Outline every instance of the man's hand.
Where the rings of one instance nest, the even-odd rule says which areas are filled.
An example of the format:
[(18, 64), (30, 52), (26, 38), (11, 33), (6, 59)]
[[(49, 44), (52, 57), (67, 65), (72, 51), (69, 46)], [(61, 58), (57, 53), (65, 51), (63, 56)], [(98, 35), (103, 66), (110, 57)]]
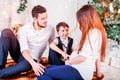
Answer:
[(32, 68), (37, 76), (42, 75), (44, 72), (45, 67), (41, 64), (36, 62), (35, 62), (32, 64)]

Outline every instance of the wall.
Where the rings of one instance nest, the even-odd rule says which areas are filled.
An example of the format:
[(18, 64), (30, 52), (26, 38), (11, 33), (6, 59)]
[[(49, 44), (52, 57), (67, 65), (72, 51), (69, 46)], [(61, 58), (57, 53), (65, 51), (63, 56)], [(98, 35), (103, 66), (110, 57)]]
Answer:
[[(19, 0), (0, 0), (0, 7), (1, 13), (0, 13), (2, 16), (0, 18), (0, 24), (1, 24), (0, 28), (11, 27), (12, 27), (16, 24), (25, 24), (31, 22), (32, 22), (31, 11), (33, 7), (34, 6), (39, 4), (45, 7), (46, 7), (48, 14), (48, 23), (53, 25), (55, 27), (58, 22), (63, 21), (67, 22), (69, 24), (70, 28), (70, 36), (74, 38), (75, 39), (75, 43), (79, 42), (80, 33), (78, 27), (77, 28), (76, 17), (76, 13), (77, 9), (79, 9), (83, 4), (87, 3), (87, 0), (59, 0), (50, 0), (52, 1), (48, 0), (28, 0), (27, 9), (23, 12), (20, 14), (17, 13), (17, 10), (19, 6)], [(6, 14), (3, 13), (6, 12)], [(44, 52), (47, 53), (47, 52), (48, 51)], [(47, 55), (46, 53), (45, 56)], [(77, 48), (77, 45), (76, 46)]]
[[(10, 8), (9, 10), (9, 5), (7, 5), (11, 3), (7, 0), (8, 1), (3, 0), (5, 1), (1, 0), (0, 3), (0, 16), (1, 14), (0, 19), (0, 29), (4, 27), (8, 27), (9, 25), (9, 12)], [(4, 5), (4, 6), (3, 7), (3, 5)]]
[(42, 5), (47, 8), (48, 14), (48, 23), (52, 24), (54, 27), (58, 22), (62, 21), (65, 21), (66, 22), (71, 26), (70, 29), (72, 31), (76, 25), (76, 22), (75, 13), (77, 10), (77, 8), (82, 7), (80, 6), (84, 4), (88, 1), (86, 0), (83, 1), (79, 0), (50, 0), (52, 1), (46, 0), (28, 0), (27, 9), (23, 12), (20, 14), (17, 13), (17, 10), (19, 6), (19, 0), (0, 0), (0, 11), (1, 9), (0, 16), (1, 14), (0, 19), (0, 23), (1, 27), (0, 25), (1, 29), (3, 27), (11, 27), (16, 24), (24, 24), (29, 22), (32, 21), (31, 12), (31, 11), (33, 7), (34, 6), (39, 4)]
[[(55, 27), (58, 22), (64, 21), (68, 23), (70, 27), (70, 31), (72, 32), (76, 26), (76, 18), (75, 13), (77, 9), (77, 0), (50, 0), (52, 1), (46, 0), (39, 0), (35, 1), (37, 0), (33, 0), (27, 5), (31, 5), (29, 8), (29, 12), (30, 14), (31, 10), (33, 7), (34, 6), (39, 4), (45, 7), (46, 7), (48, 14), (48, 23), (53, 25)], [(48, 56), (48, 46), (47, 49), (44, 54), (43, 56)], [(29, 17), (27, 21), (29, 22), (29, 21), (31, 17)]]
[(0, 13), (1, 17), (0, 15), (0, 29), (2, 29), (8, 27), (9, 27), (9, 28), (14, 26), (16, 24), (23, 24), (27, 21), (25, 20), (27, 15), (27, 11), (22, 12), (24, 13), (19, 14), (18, 15), (17, 10), (19, 6), (19, 0), (0, 0), (0, 11), (1, 9)]
[[(82, 5), (86, 4), (88, 0), (83, 0), (85, 1), (81, 0), (51, 0), (51, 2), (48, 0), (37, 0), (36, 2), (33, 0), (32, 0), (30, 5), (32, 5), (31, 8), (32, 10), (32, 6), (39, 4), (40, 4), (46, 7), (48, 11), (48, 23), (52, 24), (54, 27), (55, 27), (58, 22), (63, 21), (67, 22), (69, 24), (70, 28), (70, 36), (74, 38), (74, 42), (76, 46), (74, 47), (76, 48), (78, 47), (79, 37), (80, 39), (80, 34), (81, 34), (77, 25), (76, 18), (76, 12)], [(43, 56), (48, 56), (48, 46), (47, 49), (44, 54)]]

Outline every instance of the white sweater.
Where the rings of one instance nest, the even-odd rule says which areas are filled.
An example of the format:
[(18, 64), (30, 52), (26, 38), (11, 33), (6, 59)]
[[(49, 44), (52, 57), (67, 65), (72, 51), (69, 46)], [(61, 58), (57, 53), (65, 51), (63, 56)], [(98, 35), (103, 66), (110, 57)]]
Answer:
[(100, 58), (99, 57), (101, 45), (102, 39), (101, 38), (101, 34), (99, 30), (95, 29), (93, 29), (93, 30), (89, 32), (89, 37), (88, 39), (88, 35), (86, 41), (85, 42), (81, 51), (81, 53), (80, 51), (78, 55), (76, 52), (73, 52), (70, 57), (71, 58), (72, 58), (79, 55), (85, 56), (87, 58), (85, 62), (80, 63), (76, 65), (70, 65), (72, 66), (78, 70), (82, 77), (86, 80), (92, 80), (94, 69), (95, 71), (95, 63), (96, 59)]

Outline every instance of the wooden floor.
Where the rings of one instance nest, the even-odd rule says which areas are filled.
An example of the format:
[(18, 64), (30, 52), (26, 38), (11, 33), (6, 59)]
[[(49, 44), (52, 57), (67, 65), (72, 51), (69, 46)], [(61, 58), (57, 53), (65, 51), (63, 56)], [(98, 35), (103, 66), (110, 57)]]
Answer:
[[(30, 71), (24, 72), (18, 75), (13, 76), (5, 79), (0, 79), (1, 80), (37, 80), (37, 79), (33, 71), (31, 69)], [(12, 59), (8, 59), (7, 62), (6, 67), (10, 67), (9, 66), (15, 65), (15, 63)], [(92, 80), (98, 80), (94, 75)], [(48, 63), (46, 60), (46, 59), (43, 58), (43, 62)], [(48, 66), (50, 64), (45, 64), (45, 66)], [(101, 80), (103, 80), (102, 78)]]
[[(30, 71), (21, 73), (22, 74), (17, 75), (4, 79), (0, 79), (1, 80), (37, 80), (35, 75), (33, 71), (31, 69)], [(15, 65), (15, 63), (12, 59), (8, 59), (7, 62), (6, 67), (8, 67), (14, 65)]]
[[(29, 70), (31, 71), (23, 72), (21, 74), (17, 75), (4, 79), (0, 79), (1, 80), (37, 80), (33, 70)], [(17, 64), (11, 59), (11, 58), (7, 60), (6, 68), (7, 67)], [(47, 59), (43, 57), (41, 61), (42, 64), (47, 67), (48, 66), (49, 66)]]

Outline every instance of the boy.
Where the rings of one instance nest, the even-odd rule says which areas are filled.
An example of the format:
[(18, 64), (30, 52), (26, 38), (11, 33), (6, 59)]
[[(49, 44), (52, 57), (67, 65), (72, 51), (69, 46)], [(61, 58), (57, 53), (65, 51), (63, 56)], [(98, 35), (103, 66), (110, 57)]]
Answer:
[(59, 36), (54, 39), (54, 40), (50, 45), (49, 55), (48, 60), (49, 58), (49, 63), (52, 65), (64, 65), (65, 63), (63, 62), (69, 58), (69, 56), (73, 50), (72, 47), (73, 43), (73, 39), (69, 37), (69, 28), (68, 24), (65, 23), (65, 22), (61, 22), (57, 24), (56, 29), (57, 33)]

